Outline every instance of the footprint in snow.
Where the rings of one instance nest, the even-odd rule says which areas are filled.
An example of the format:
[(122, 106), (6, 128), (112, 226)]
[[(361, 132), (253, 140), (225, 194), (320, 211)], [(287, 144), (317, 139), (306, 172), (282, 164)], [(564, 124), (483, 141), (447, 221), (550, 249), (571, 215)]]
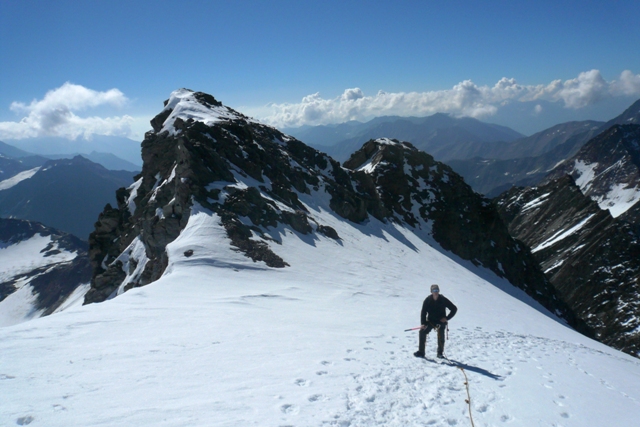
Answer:
[(296, 379), (295, 382), (296, 385), (303, 387), (305, 387), (309, 385), (309, 382), (307, 380), (303, 379)]
[(288, 414), (296, 414), (299, 412), (299, 408), (295, 405), (289, 404), (285, 404), (280, 407), (280, 408), (283, 413)]
[(24, 416), (26, 417), (21, 417), (16, 420), (16, 424), (19, 425), (28, 425), (32, 422), (34, 421), (34, 417), (30, 416)]

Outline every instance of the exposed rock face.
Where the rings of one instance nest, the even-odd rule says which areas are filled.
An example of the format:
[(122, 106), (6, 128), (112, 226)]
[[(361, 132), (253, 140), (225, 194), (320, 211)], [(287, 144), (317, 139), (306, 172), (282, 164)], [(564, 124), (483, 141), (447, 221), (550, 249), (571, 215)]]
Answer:
[(548, 180), (536, 188), (514, 188), (495, 200), (499, 209), (513, 236), (529, 245), (548, 278), (558, 291), (561, 297), (588, 326), (595, 331), (595, 337), (604, 343), (636, 356), (640, 356), (640, 320), (637, 315), (640, 311), (640, 243), (632, 225), (620, 219), (615, 219), (605, 210), (600, 209), (597, 203), (584, 195), (571, 177), (566, 175), (560, 178)]
[(536, 188), (515, 188), (497, 198), (498, 206), (513, 235), (530, 246), (549, 279), (572, 309), (596, 332), (596, 337), (603, 342), (633, 355), (640, 356), (640, 273), (640, 204), (640, 125), (630, 124), (613, 126), (588, 142), (576, 155), (559, 166)]
[[(408, 144), (385, 139), (369, 141), (342, 167), (338, 162), (273, 128), (260, 124), (221, 104), (209, 95), (183, 89), (173, 93), (162, 112), (152, 120), (153, 131), (147, 133), (142, 144), (143, 169), (132, 186), (117, 192), (118, 208), (107, 206), (101, 215), (90, 238), (90, 257), (95, 273), (84, 303), (98, 302), (134, 287), (148, 284), (161, 276), (169, 262), (166, 246), (178, 237), (186, 225), (193, 209), (204, 209), (218, 216), (233, 249), (272, 268), (288, 267), (288, 262), (277, 255), (278, 237), (270, 231), (283, 227), (300, 235), (317, 234), (340, 240), (337, 231), (315, 219), (301, 200), (329, 200), (329, 208), (345, 220), (360, 223), (371, 220), (394, 221), (415, 229), (416, 233), (461, 257), (488, 268), (525, 290), (552, 310), (572, 321), (571, 313), (557, 298), (525, 246), (512, 239), (493, 206), (475, 193), (448, 167)], [(182, 256), (191, 257), (195, 253), (187, 249)]]
[(624, 112), (618, 116), (614, 118), (602, 126), (602, 129), (608, 129), (615, 125), (622, 125), (633, 124), (640, 125), (640, 100), (638, 100), (628, 108)]
[[(50, 314), (57, 310), (77, 288), (90, 282), (92, 273), (87, 254), (88, 245), (76, 237), (45, 226), (39, 223), (22, 220), (0, 218), (0, 247), (4, 248), (0, 255), (0, 263), (3, 267), (0, 273), (0, 311), (4, 308), (4, 300), (9, 303), (12, 314), (5, 312), (2, 318), (10, 324)], [(8, 302), (18, 290), (23, 293), (19, 300), (32, 300), (26, 307), (24, 303), (18, 304)]]

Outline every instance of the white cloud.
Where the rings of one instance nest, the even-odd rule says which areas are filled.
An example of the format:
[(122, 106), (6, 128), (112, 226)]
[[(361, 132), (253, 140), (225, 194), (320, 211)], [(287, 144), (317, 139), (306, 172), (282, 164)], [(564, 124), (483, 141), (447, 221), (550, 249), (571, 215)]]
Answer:
[(11, 110), (24, 116), (18, 121), (0, 122), (0, 139), (20, 139), (43, 136), (58, 136), (74, 139), (81, 136), (88, 140), (93, 135), (104, 135), (129, 136), (134, 119), (127, 115), (112, 117), (80, 117), (75, 113), (102, 106), (122, 107), (129, 101), (120, 90), (114, 88), (104, 92), (96, 91), (67, 82), (60, 87), (46, 93), (42, 100), (33, 100), (29, 105), (19, 102), (13, 102), (10, 107)]
[(612, 95), (633, 96), (637, 96), (640, 91), (640, 75), (634, 75), (630, 70), (626, 70), (621, 73), (620, 80), (612, 82)]
[(591, 71), (580, 73), (577, 78), (568, 80), (562, 84), (558, 86), (560, 88), (552, 95), (556, 99), (561, 99), (564, 103), (566, 107), (573, 108), (582, 108), (586, 106), (594, 104), (610, 95), (610, 83), (606, 82), (598, 70), (591, 70)]
[[(592, 105), (612, 96), (640, 96), (640, 77), (627, 70), (622, 72), (618, 80), (606, 81), (597, 69), (578, 74), (577, 78), (566, 80), (555, 80), (545, 85), (519, 85), (514, 78), (502, 78), (493, 86), (479, 86), (468, 80), (458, 83), (452, 89), (424, 92), (407, 92), (391, 93), (380, 91), (375, 96), (366, 96), (360, 88), (347, 89), (338, 97), (331, 99), (324, 99), (317, 93), (304, 97), (300, 103), (270, 104), (260, 116), (263, 121), (279, 127), (291, 127), (345, 122), (351, 120), (366, 120), (380, 115), (421, 116), (442, 112), (454, 115), (481, 118), (495, 114), (500, 106), (513, 102), (540, 101), (561, 102), (566, 108), (577, 109)], [(541, 109), (536, 107), (535, 112), (540, 113)]]

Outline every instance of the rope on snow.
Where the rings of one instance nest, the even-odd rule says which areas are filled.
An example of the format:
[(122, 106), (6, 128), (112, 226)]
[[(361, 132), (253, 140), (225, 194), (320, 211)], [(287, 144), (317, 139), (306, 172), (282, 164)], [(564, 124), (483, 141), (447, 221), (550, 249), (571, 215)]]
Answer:
[(472, 417), (471, 402), (470, 392), (468, 379), (465, 371), (462, 367), (458, 365), (453, 363), (445, 354), (443, 354), (444, 358), (453, 366), (457, 367), (462, 373), (465, 379), (464, 384), (466, 388), (467, 394), (467, 399), (465, 399), (466, 404), (467, 403), (469, 410), (469, 416), (471, 424), (472, 427), (475, 427), (474, 422)]

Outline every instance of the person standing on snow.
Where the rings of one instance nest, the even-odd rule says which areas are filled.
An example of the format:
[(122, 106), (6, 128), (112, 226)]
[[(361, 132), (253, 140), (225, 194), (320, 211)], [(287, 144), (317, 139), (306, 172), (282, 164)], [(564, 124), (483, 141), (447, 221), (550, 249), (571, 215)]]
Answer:
[[(425, 347), (427, 334), (434, 328), (438, 329), (438, 337), (437, 358), (443, 358), (444, 345), (445, 341), (445, 329), (449, 320), (454, 317), (457, 311), (457, 307), (447, 298), (439, 294), (440, 290), (438, 285), (435, 284), (431, 286), (431, 294), (424, 300), (421, 312), (421, 327), (419, 333), (419, 350), (413, 354), (417, 357), (425, 357)], [(449, 309), (449, 315), (446, 314), (446, 309)]]

